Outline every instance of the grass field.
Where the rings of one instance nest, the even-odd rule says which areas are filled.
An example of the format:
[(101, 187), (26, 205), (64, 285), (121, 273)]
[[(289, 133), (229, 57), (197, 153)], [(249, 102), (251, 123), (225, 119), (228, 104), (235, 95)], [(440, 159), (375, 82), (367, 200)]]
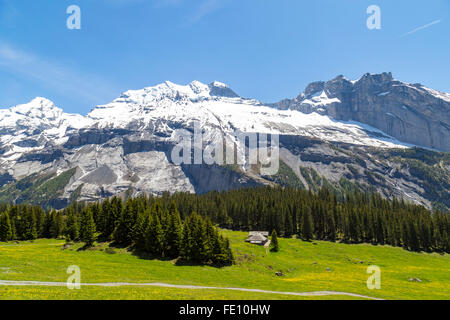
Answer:
[[(68, 276), (66, 272), (69, 265), (79, 265), (83, 283), (123, 282), (138, 283), (161, 282), (170, 284), (244, 288), (292, 292), (333, 291), (348, 292), (386, 299), (450, 299), (450, 255), (445, 255), (409, 252), (402, 249), (385, 246), (357, 245), (323, 242), (310, 243), (294, 239), (280, 239), (280, 253), (269, 253), (262, 247), (245, 243), (246, 233), (240, 232), (222, 231), (230, 239), (236, 259), (236, 265), (222, 268), (190, 265), (178, 265), (173, 261), (166, 260), (142, 259), (123, 249), (115, 249), (115, 254), (105, 253), (106, 243), (89, 250), (79, 251), (79, 244), (62, 251), (63, 240), (37, 240), (33, 242), (0, 243), (0, 280), (66, 282)], [(0, 299), (237, 299), (348, 299), (353, 297), (338, 296), (316, 297), (301, 297), (272, 294), (223, 290), (202, 290), (150, 287), (83, 287), (79, 290), (70, 290), (64, 287), (32, 287), (0, 286)], [(366, 283), (368, 276), (366, 270), (369, 265), (378, 265), (381, 269), (381, 290), (368, 290)], [(418, 278), (422, 282), (410, 282), (410, 278)], [(280, 270), (284, 276), (275, 275)]]

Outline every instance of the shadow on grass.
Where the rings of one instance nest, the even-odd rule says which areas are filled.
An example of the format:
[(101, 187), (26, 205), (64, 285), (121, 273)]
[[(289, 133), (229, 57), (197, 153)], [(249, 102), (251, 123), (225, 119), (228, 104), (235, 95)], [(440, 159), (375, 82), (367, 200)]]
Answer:
[[(105, 239), (98, 239), (98, 246), (92, 245), (85, 245), (77, 249), (80, 253), (81, 251), (94, 250), (99, 250), (109, 254), (114, 254), (118, 253), (115, 249), (125, 249), (129, 252), (134, 256), (140, 259), (147, 260), (153, 260), (167, 262), (172, 262), (176, 266), (208, 266), (216, 268), (221, 268), (232, 265), (232, 263), (224, 264), (215, 264), (211, 262), (206, 263), (202, 263), (190, 260), (186, 260), (181, 257), (168, 257), (162, 256), (144, 251), (137, 249), (133, 246), (124, 245), (116, 242), (111, 242)], [(108, 245), (105, 248), (104, 245)]]
[(150, 260), (164, 261), (165, 262), (171, 261), (176, 266), (208, 266), (216, 268), (222, 268), (227, 266), (231, 266), (232, 264), (219, 265), (211, 263), (201, 263), (189, 260), (186, 260), (180, 257), (175, 258), (171, 257), (164, 257), (132, 248), (129, 248), (129, 251), (132, 252), (132, 255), (138, 257), (139, 259)]
[(145, 252), (144, 251), (132, 248), (129, 248), (128, 251), (132, 252), (132, 255), (144, 260), (152, 260), (167, 261), (171, 261), (176, 260), (179, 258), (167, 257), (162, 257), (151, 253)]
[(77, 252), (84, 251), (91, 249), (92, 249), (96, 248), (92, 245), (89, 245), (85, 244), (85, 245), (77, 249)]

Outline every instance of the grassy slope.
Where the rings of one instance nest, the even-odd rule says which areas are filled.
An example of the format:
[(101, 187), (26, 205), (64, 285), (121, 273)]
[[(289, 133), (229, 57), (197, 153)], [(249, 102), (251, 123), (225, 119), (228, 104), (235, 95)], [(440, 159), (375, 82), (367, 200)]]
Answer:
[[(236, 265), (220, 269), (206, 266), (177, 266), (171, 261), (150, 260), (140, 259), (122, 249), (115, 254), (108, 254), (101, 250), (104, 245), (94, 250), (76, 252), (77, 246), (68, 250), (61, 250), (62, 241), (46, 240), (0, 245), (0, 280), (9, 280), (66, 281), (67, 277), (66, 270), (69, 265), (79, 265), (82, 272), (82, 282), (161, 282), (179, 284), (253, 288), (278, 291), (294, 291), (299, 292), (325, 290), (342, 291), (389, 299), (448, 299), (450, 295), (450, 255), (414, 253), (397, 248), (365, 245), (349, 245), (325, 242), (309, 243), (294, 239), (280, 239), (281, 252), (267, 254), (264, 248), (244, 243), (246, 233), (223, 231), (230, 238), (237, 261)], [(264, 294), (210, 290), (191, 291), (182, 289), (148, 288), (83, 288), (75, 293), (65, 288), (32, 288), (0, 287), (0, 298), (98, 298), (193, 299), (286, 299), (290, 297)], [(369, 290), (366, 286), (366, 267), (371, 264), (379, 265), (382, 272), (382, 290)], [(280, 270), (286, 275), (282, 277), (275, 276), (275, 272)], [(422, 282), (409, 282), (409, 278), (420, 278)]]
[[(0, 289), (0, 299), (13, 300), (115, 300), (213, 300), (309, 300), (313, 297), (300, 297), (285, 295), (270, 294), (224, 290), (196, 290), (172, 288), (154, 287), (126, 287), (122, 288), (114, 287), (107, 288), (91, 287), (84, 287), (80, 290), (71, 290), (61, 287), (6, 287)], [(355, 298), (344, 296), (319, 296), (313, 298), (316, 300), (350, 300)]]
[(12, 198), (18, 203), (24, 203), (40, 205), (45, 207), (55, 199), (62, 195), (67, 184), (76, 171), (75, 167), (56, 176), (56, 173), (46, 174), (33, 174), (11, 184), (5, 186), (0, 189), (0, 202), (10, 203)]

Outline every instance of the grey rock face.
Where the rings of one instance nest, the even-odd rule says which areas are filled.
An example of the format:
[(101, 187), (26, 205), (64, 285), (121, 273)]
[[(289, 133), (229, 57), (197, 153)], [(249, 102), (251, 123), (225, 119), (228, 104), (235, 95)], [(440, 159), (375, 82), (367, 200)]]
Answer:
[(325, 84), (325, 82), (321, 81), (317, 82), (314, 82), (308, 85), (304, 93), (305, 97), (309, 98), (315, 94), (324, 90)]
[(328, 143), (323, 141), (307, 139), (301, 137), (281, 136), (280, 141), (281, 148), (280, 155), (281, 160), (287, 164), (302, 182), (305, 188), (317, 191), (322, 186), (332, 186), (336, 189), (355, 190), (380, 193), (386, 198), (403, 198), (404, 200), (432, 208), (434, 204), (441, 203), (445, 207), (450, 208), (450, 171), (444, 163), (450, 163), (450, 157), (448, 153), (441, 153), (420, 149), (393, 150), (337, 143)]
[[(448, 152), (450, 151), (450, 95), (429, 89), (420, 84), (408, 84), (393, 79), (391, 72), (376, 75), (366, 74), (356, 82), (350, 81), (341, 76), (327, 82), (316, 82), (309, 85), (303, 94), (292, 100), (284, 100), (274, 106), (280, 109), (293, 109), (308, 113), (317, 112), (331, 116), (337, 120), (356, 121), (366, 124), (381, 130), (387, 134), (408, 143)], [(331, 102), (323, 97), (314, 104), (310, 103), (311, 96), (323, 92), (328, 99), (339, 99)]]

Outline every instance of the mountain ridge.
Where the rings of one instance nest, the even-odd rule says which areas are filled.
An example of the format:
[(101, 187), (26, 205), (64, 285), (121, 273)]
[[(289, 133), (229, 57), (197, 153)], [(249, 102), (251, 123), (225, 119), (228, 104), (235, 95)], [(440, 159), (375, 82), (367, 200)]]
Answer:
[[(283, 110), (298, 110), (305, 113), (315, 112), (332, 117), (337, 120), (348, 121), (352, 120), (370, 125), (401, 141), (433, 149), (450, 152), (450, 94), (434, 90), (419, 84), (410, 84), (394, 79), (392, 73), (372, 74), (367, 73), (355, 81), (350, 81), (341, 75), (327, 82), (314, 82), (307, 86), (304, 92), (293, 99), (285, 99), (271, 106)], [(311, 97), (320, 91), (320, 95)]]
[[(213, 190), (225, 190), (247, 186), (279, 184), (295, 186), (313, 190), (323, 185), (344, 190), (350, 188), (366, 191), (374, 190), (388, 197), (402, 197), (431, 208), (436, 205), (450, 208), (450, 201), (444, 192), (450, 188), (450, 166), (447, 154), (426, 150), (429, 163), (417, 163), (417, 155), (395, 150), (408, 150), (421, 145), (396, 139), (398, 122), (391, 122), (391, 135), (380, 129), (380, 123), (363, 123), (364, 106), (379, 108), (378, 113), (385, 115), (389, 113), (400, 118), (399, 123), (411, 123), (413, 111), (419, 107), (410, 102), (408, 111), (401, 107), (404, 100), (413, 100), (417, 97), (429, 103), (425, 107), (440, 111), (448, 107), (447, 94), (437, 92), (419, 85), (414, 86), (394, 80), (391, 74), (372, 75), (366, 74), (358, 80), (350, 81), (341, 76), (327, 82), (313, 82), (296, 98), (275, 104), (265, 104), (257, 100), (239, 97), (228, 85), (218, 82), (207, 84), (195, 81), (183, 86), (168, 82), (143, 89), (126, 91), (110, 103), (97, 106), (85, 116), (65, 113), (46, 98), (33, 99), (31, 104), (0, 111), (0, 201), (26, 201), (31, 194), (40, 194), (45, 204), (61, 207), (75, 200), (96, 200), (113, 195), (122, 195), (184, 191), (201, 193)], [(262, 176), (246, 161), (241, 165), (175, 165), (171, 159), (171, 151), (178, 142), (180, 129), (191, 133), (196, 122), (203, 132), (203, 147), (221, 141), (244, 150), (248, 147), (235, 139), (236, 132), (280, 135), (280, 173), (273, 177)], [(345, 118), (351, 113), (354, 101), (358, 101), (354, 116)], [(424, 115), (426, 121), (434, 121), (435, 115)], [(401, 93), (387, 93), (386, 86)], [(399, 104), (405, 114), (397, 114)], [(440, 116), (440, 121), (446, 124), (446, 116)], [(437, 132), (447, 138), (447, 131)], [(42, 116), (45, 109), (50, 117)], [(392, 105), (395, 111), (387, 110)], [(37, 188), (29, 189), (32, 183)]]

